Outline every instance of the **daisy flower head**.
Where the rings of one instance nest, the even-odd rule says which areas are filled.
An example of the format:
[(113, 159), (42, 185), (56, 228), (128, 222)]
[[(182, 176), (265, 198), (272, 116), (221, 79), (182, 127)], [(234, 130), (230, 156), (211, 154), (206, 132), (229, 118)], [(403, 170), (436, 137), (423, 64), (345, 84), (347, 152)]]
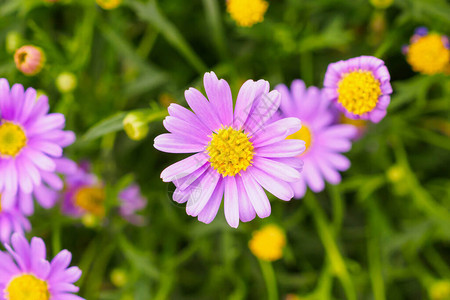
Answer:
[(299, 118), (302, 122), (302, 128), (289, 136), (288, 139), (297, 139), (305, 141), (306, 145), (306, 150), (300, 156), (304, 163), (303, 170), (300, 180), (290, 183), (295, 193), (295, 198), (300, 198), (304, 196), (307, 186), (314, 192), (319, 192), (324, 189), (326, 181), (332, 184), (337, 184), (342, 180), (339, 171), (346, 171), (350, 166), (350, 161), (340, 153), (351, 150), (351, 140), (357, 136), (357, 128), (351, 125), (343, 124), (334, 125), (335, 115), (330, 107), (330, 102), (324, 95), (324, 91), (314, 87), (307, 88), (302, 80), (294, 80), (291, 85), (290, 91), (285, 85), (279, 85), (275, 88), (281, 93), (280, 117), (294, 117)]
[[(44, 94), (36, 99), (36, 91), (32, 88), (28, 88), (25, 92), (22, 85), (18, 84), (13, 85), (10, 89), (7, 79), (0, 79), (0, 175), (0, 193), (9, 199), (21, 199), (17, 195), (29, 196), (44, 183), (51, 185), (57, 181), (58, 162), (62, 160), (63, 148), (73, 143), (75, 139), (74, 133), (70, 131), (64, 131), (65, 121), (64, 115), (57, 113), (48, 113), (49, 109), (48, 99)], [(12, 200), (3, 205), (10, 207), (15, 204)]]
[(12, 232), (17, 232), (23, 234), (25, 230), (28, 231), (31, 229), (31, 224), (19, 210), (15, 208), (7, 210), (2, 207), (2, 197), (0, 193), (0, 243), (9, 243)]
[(90, 172), (90, 165), (87, 163), (80, 165), (75, 173), (65, 177), (65, 187), (63, 195), (62, 210), (64, 214), (77, 218), (87, 215), (91, 215), (100, 219), (104, 217), (105, 213), (105, 204), (106, 196), (104, 184), (100, 181), (96, 175)]
[(269, 83), (264, 80), (255, 81), (249, 80), (244, 83), (239, 91), (234, 109), (231, 91), (227, 82), (211, 72), (204, 75), (204, 85), (208, 99), (198, 90), (191, 88), (185, 92), (185, 97), (193, 112), (177, 104), (171, 104), (168, 109), (170, 115), (162, 122), (169, 132), (155, 138), (154, 147), (160, 151), (172, 153), (196, 153), (166, 168), (160, 175), (164, 182), (172, 182), (177, 186), (172, 198), (179, 203), (187, 203), (186, 210), (188, 215), (196, 217), (204, 223), (209, 223), (215, 218), (223, 197), (225, 217), (229, 225), (236, 228), (239, 224), (239, 220), (246, 222), (251, 220), (257, 215), (261, 218), (269, 216), (271, 212), (269, 200), (263, 188), (282, 200), (290, 200), (294, 195), (289, 183), (299, 180), (302, 161), (297, 157), (305, 148), (304, 142), (297, 140), (284, 140), (287, 136), (299, 130), (301, 125), (297, 118), (288, 118), (268, 123), (280, 105), (280, 94), (276, 91), (269, 92)]
[(257, 23), (264, 21), (264, 16), (267, 10), (269, 5), (267, 1), (263, 0), (227, 0), (226, 4), (227, 6), (227, 10), (230, 15), (236, 22), (239, 26), (246, 27), (250, 27)]
[(131, 223), (137, 225), (143, 224), (144, 221), (141, 216), (137, 215), (136, 212), (145, 208), (147, 204), (147, 200), (142, 196), (140, 188), (137, 184), (131, 184), (126, 188), (121, 191), (118, 196), (120, 204), (119, 212), (122, 217)]
[(418, 27), (410, 40), (410, 45), (402, 48), (408, 62), (414, 71), (430, 75), (445, 72), (450, 64), (450, 49), (449, 40), (447, 36), (432, 32), (430, 33), (426, 27)]
[(73, 284), (81, 277), (81, 270), (77, 267), (68, 267), (72, 259), (70, 251), (65, 250), (61, 251), (55, 256), (51, 262), (46, 259), (46, 246), (42, 239), (34, 237), (29, 244), (24, 236), (18, 233), (14, 233), (11, 239), (11, 245), (5, 244), (6, 252), (0, 251), (0, 299), (11, 300), (48, 300), (52, 299), (65, 300), (81, 300), (84, 299), (74, 294), (78, 292), (78, 288)]
[(46, 59), (43, 51), (41, 48), (31, 45), (26, 45), (16, 50), (14, 55), (14, 59), (17, 69), (26, 75), (31, 76), (35, 75), (41, 71), (44, 65)]
[(374, 123), (380, 122), (386, 114), (386, 110), (390, 102), (390, 95), (392, 91), (389, 72), (383, 61), (375, 57), (369, 56), (362, 56), (343, 61), (329, 64), (325, 75), (324, 84), (324, 89), (326, 98), (334, 102), (338, 109), (345, 113), (346, 116), (353, 119), (360, 119), (369, 120)]

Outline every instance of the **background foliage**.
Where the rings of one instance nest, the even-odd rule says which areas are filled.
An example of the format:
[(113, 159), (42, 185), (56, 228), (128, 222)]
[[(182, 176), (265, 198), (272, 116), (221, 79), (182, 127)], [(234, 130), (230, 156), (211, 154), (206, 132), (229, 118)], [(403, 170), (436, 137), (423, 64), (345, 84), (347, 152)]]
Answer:
[[(34, 87), (48, 94), (53, 110), (66, 114), (67, 127), (77, 133), (78, 141), (65, 152), (74, 160), (88, 159), (93, 163), (94, 169), (107, 183), (110, 204), (117, 200), (112, 196), (134, 178), (139, 182), (149, 202), (145, 213), (147, 225), (135, 227), (118, 218), (111, 217), (103, 224), (87, 228), (78, 221), (62, 217), (57, 208), (50, 211), (39, 210), (32, 218), (33, 229), (30, 235), (43, 237), (52, 247), (52, 254), (64, 247), (73, 253), (74, 263), (84, 270), (80, 295), (88, 299), (264, 299), (266, 294), (265, 282), (257, 260), (247, 248), (251, 232), (266, 223), (276, 223), (286, 230), (288, 244), (283, 259), (273, 263), (275, 277), (269, 285), (278, 285), (280, 298), (292, 293), (307, 299), (427, 299), (435, 280), (450, 280), (450, 237), (449, 122), (450, 78), (444, 75), (425, 76), (412, 72), (400, 50), (419, 25), (443, 33), (450, 34), (450, 4), (444, 0), (398, 0), (386, 10), (375, 9), (367, 0), (340, 1), (328, 0), (271, 0), (264, 22), (251, 28), (238, 28), (226, 12), (224, 1), (214, 0), (126, 1), (117, 9), (105, 12), (91, 0), (63, 0), (53, 4), (38, 0), (0, 0), (0, 76), (14, 82)], [(169, 101), (184, 104), (183, 91), (192, 85), (200, 89), (203, 72), (211, 70), (229, 81), (235, 96), (243, 80), (265, 78), (273, 86), (300, 78), (310, 85), (321, 86), (328, 63), (360, 55), (373, 55), (384, 59), (391, 73), (394, 92), (387, 116), (379, 125), (369, 125), (363, 138), (355, 142), (349, 157), (353, 163), (340, 186), (328, 186), (324, 192), (289, 202), (272, 201), (272, 215), (265, 220), (257, 219), (234, 230), (227, 225), (222, 213), (208, 226), (186, 215), (183, 206), (177, 206), (169, 197), (173, 188), (159, 180), (161, 170), (181, 157), (160, 153), (152, 147), (154, 137), (163, 131), (159, 117), (151, 125), (149, 136), (140, 142), (130, 140), (121, 129), (124, 112), (144, 107), (159, 116)], [(38, 45), (46, 52), (47, 62), (43, 71), (35, 77), (28, 77), (16, 70), (12, 54), (6, 50), (6, 36), (13, 31), (23, 36), (22, 44)], [(78, 87), (71, 93), (60, 93), (55, 84), (58, 74), (64, 71), (74, 72), (78, 81)]]

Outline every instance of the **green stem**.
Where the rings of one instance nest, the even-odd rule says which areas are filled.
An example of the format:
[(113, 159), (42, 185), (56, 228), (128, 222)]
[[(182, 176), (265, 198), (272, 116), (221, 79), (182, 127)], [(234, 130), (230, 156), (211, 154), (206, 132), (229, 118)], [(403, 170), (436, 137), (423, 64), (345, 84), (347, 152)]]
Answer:
[(345, 203), (344, 203), (338, 186), (331, 185), (329, 188), (331, 198), (332, 202), (333, 212), (333, 227), (334, 235), (337, 236), (342, 226), (343, 217), (344, 215)]
[(340, 280), (348, 300), (355, 300), (357, 299), (354, 287), (343, 258), (333, 237), (333, 233), (326, 220), (325, 214), (319, 205), (314, 195), (310, 192), (308, 192), (305, 197), (305, 203), (311, 211), (321, 240), (332, 266), (334, 273), (338, 278)]
[(60, 216), (54, 216), (54, 220), (52, 228), (52, 247), (53, 255), (55, 255), (61, 251), (61, 223), (59, 217)]
[(267, 290), (268, 300), (278, 300), (278, 291), (276, 279), (274, 271), (271, 262), (265, 261), (258, 259), (266, 286)]
[(300, 65), (301, 77), (307, 86), (312, 85), (314, 82), (314, 73), (313, 60), (313, 56), (311, 52), (307, 51), (306, 52), (302, 52), (300, 55)]
[(224, 59), (227, 57), (227, 50), (222, 26), (219, 6), (217, 0), (203, 0), (203, 4), (205, 8), (205, 13), (207, 21), (211, 28), (212, 37), (218, 52), (221, 58)]
[(380, 241), (379, 230), (378, 231), (379, 226), (376, 215), (378, 210), (375, 205), (374, 199), (369, 199), (368, 204), (367, 210), (369, 214), (369, 223), (366, 228), (368, 237), (367, 246), (369, 269), (370, 277), (373, 289), (373, 293), (375, 300), (385, 300), (385, 290), (383, 277), (382, 272), (382, 266)]

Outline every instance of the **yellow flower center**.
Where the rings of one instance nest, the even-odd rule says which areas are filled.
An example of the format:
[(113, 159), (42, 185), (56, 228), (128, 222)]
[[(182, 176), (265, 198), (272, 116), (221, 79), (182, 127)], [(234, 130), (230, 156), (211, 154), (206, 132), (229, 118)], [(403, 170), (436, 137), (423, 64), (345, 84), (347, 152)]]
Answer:
[(103, 217), (105, 213), (105, 209), (104, 204), (106, 196), (105, 191), (103, 187), (95, 186), (86, 186), (78, 189), (74, 196), (76, 205), (85, 211), (99, 217)]
[(252, 253), (257, 257), (262, 260), (271, 261), (279, 260), (282, 256), (283, 249), (286, 244), (286, 240), (284, 232), (278, 226), (274, 225), (267, 225), (261, 229), (254, 232), (252, 238), (249, 243), (249, 247)]
[(104, 9), (108, 10), (117, 8), (120, 4), (121, 4), (122, 0), (96, 0), (97, 4)]
[(380, 82), (376, 79), (371, 71), (359, 70), (344, 74), (338, 85), (338, 102), (343, 105), (346, 110), (354, 114), (359, 115), (372, 111), (377, 106), (378, 99), (381, 94)]
[(287, 139), (294, 139), (303, 140), (305, 143), (305, 151), (300, 155), (303, 155), (308, 150), (310, 146), (312, 141), (312, 137), (311, 132), (309, 128), (303, 124), (300, 130), (288, 136)]
[(426, 74), (436, 74), (444, 71), (446, 67), (450, 62), (450, 51), (445, 46), (440, 35), (438, 34), (429, 34), (418, 39), (415, 43), (411, 44), (407, 53), (407, 60), (414, 71), (420, 72)]
[(227, 10), (239, 26), (250, 27), (257, 23), (264, 21), (264, 15), (268, 8), (268, 2), (263, 0), (227, 0)]
[(2, 210), (1, 200), (2, 196), (0, 193), (0, 214)]
[(5, 300), (50, 300), (50, 295), (47, 283), (44, 281), (39, 279), (33, 275), (29, 274), (25, 274), (18, 276), (14, 277), (8, 284), (5, 289)]
[(209, 160), (212, 167), (225, 177), (228, 176), (234, 176), (251, 165), (254, 152), (253, 144), (249, 141), (249, 137), (242, 131), (236, 130), (230, 127), (221, 128), (217, 133), (213, 133), (212, 138), (206, 149), (206, 151), (210, 158)]
[(24, 131), (20, 126), (15, 124), (11, 122), (5, 122), (0, 125), (0, 156), (10, 156), (15, 157), (21, 150), (21, 149), (25, 147), (27, 143), (27, 138)]

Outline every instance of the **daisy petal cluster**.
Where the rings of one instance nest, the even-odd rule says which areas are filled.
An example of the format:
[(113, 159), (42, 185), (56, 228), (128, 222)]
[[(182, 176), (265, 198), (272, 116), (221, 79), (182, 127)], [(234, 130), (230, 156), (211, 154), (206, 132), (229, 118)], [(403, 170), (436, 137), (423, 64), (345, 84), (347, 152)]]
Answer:
[(278, 109), (281, 101), (279, 91), (270, 91), (268, 82), (264, 80), (255, 81), (249, 80), (244, 83), (239, 92), (234, 107), (231, 91), (227, 82), (211, 72), (204, 75), (204, 86), (208, 99), (198, 90), (191, 88), (185, 92), (185, 97), (193, 112), (177, 104), (171, 104), (168, 109), (170, 115), (162, 122), (169, 133), (163, 134), (155, 138), (154, 147), (160, 151), (172, 153), (196, 153), (168, 167), (162, 172), (161, 177), (165, 182), (172, 182), (177, 186), (172, 199), (179, 203), (187, 203), (186, 208), (187, 213), (205, 223), (210, 223), (215, 217), (224, 197), (225, 218), (230, 226), (238, 227), (240, 220), (244, 222), (251, 221), (257, 214), (261, 219), (271, 214), (271, 206), (264, 189), (282, 200), (290, 200), (295, 195), (290, 183), (299, 181), (302, 162), (298, 157), (305, 149), (305, 142), (298, 140), (286, 140), (287, 136), (298, 131), (301, 126), (300, 120), (296, 118), (286, 118), (273, 122), (269, 121)]
[(447, 36), (432, 32), (429, 32), (427, 28), (423, 27), (418, 27), (410, 40), (410, 45), (402, 48), (408, 62), (414, 71), (430, 75), (445, 72), (450, 66), (450, 46), (449, 39)]
[(131, 223), (136, 224), (134, 225), (139, 225), (144, 223), (142, 216), (137, 215), (136, 212), (145, 208), (147, 204), (147, 200), (142, 196), (140, 188), (137, 184), (132, 184), (121, 191), (118, 196), (120, 204), (120, 215), (125, 219)]
[(390, 96), (392, 89), (390, 82), (390, 74), (383, 61), (375, 57), (369, 56), (362, 56), (330, 64), (327, 69), (324, 81), (324, 89), (326, 98), (334, 102), (337, 107), (348, 117), (354, 119), (358, 119), (369, 120), (374, 123), (380, 122), (386, 114), (386, 110), (390, 102)]
[(2, 208), (2, 197), (0, 193), (0, 243), (8, 243), (13, 232), (17, 232), (22, 234), (26, 231), (31, 230), (31, 225), (27, 218), (16, 208), (11, 208), (13, 209), (6, 210)]
[(81, 270), (77, 267), (68, 267), (71, 261), (71, 253), (66, 250), (59, 252), (50, 263), (46, 258), (46, 246), (42, 239), (34, 237), (29, 244), (25, 237), (18, 233), (14, 233), (11, 239), (11, 245), (5, 244), (7, 252), (0, 252), (0, 299), (17, 300), (48, 300), (52, 299), (67, 300), (81, 300), (84, 299), (74, 294), (78, 292), (78, 288), (73, 284), (81, 277)]
[(61, 172), (65, 173), (70, 172), (70, 168), (66, 168), (70, 163), (62, 157), (63, 153), (63, 148), (73, 143), (75, 139), (74, 133), (70, 131), (64, 131), (65, 121), (64, 115), (57, 113), (48, 113), (49, 109), (47, 96), (41, 96), (36, 99), (36, 91), (30, 87), (25, 91), (22, 85), (18, 84), (13, 85), (10, 89), (7, 79), (0, 79), (0, 175), (0, 192), (4, 198), (3, 205), (7, 209), (17, 206), (26, 214), (31, 214), (33, 210), (32, 194), (34, 193), (36, 197), (43, 206), (49, 207), (54, 204), (49, 202), (47, 187), (59, 190), (64, 185), (56, 173)]
[(340, 183), (341, 179), (339, 172), (347, 170), (350, 166), (350, 161), (340, 153), (350, 151), (352, 144), (352, 139), (356, 137), (357, 133), (357, 128), (351, 125), (338, 124), (334, 124), (335, 117), (330, 108), (330, 101), (324, 96), (324, 91), (314, 87), (307, 88), (302, 80), (295, 80), (292, 84), (290, 90), (284, 85), (279, 85), (275, 88), (281, 93), (280, 117), (294, 117), (299, 118), (302, 122), (302, 128), (288, 137), (288, 139), (297, 139), (305, 141), (306, 145), (306, 150), (300, 156), (304, 163), (303, 171), (300, 180), (290, 184), (295, 192), (295, 197), (300, 198), (304, 196), (307, 187), (316, 192), (322, 191), (325, 187), (325, 181), (334, 184)]

